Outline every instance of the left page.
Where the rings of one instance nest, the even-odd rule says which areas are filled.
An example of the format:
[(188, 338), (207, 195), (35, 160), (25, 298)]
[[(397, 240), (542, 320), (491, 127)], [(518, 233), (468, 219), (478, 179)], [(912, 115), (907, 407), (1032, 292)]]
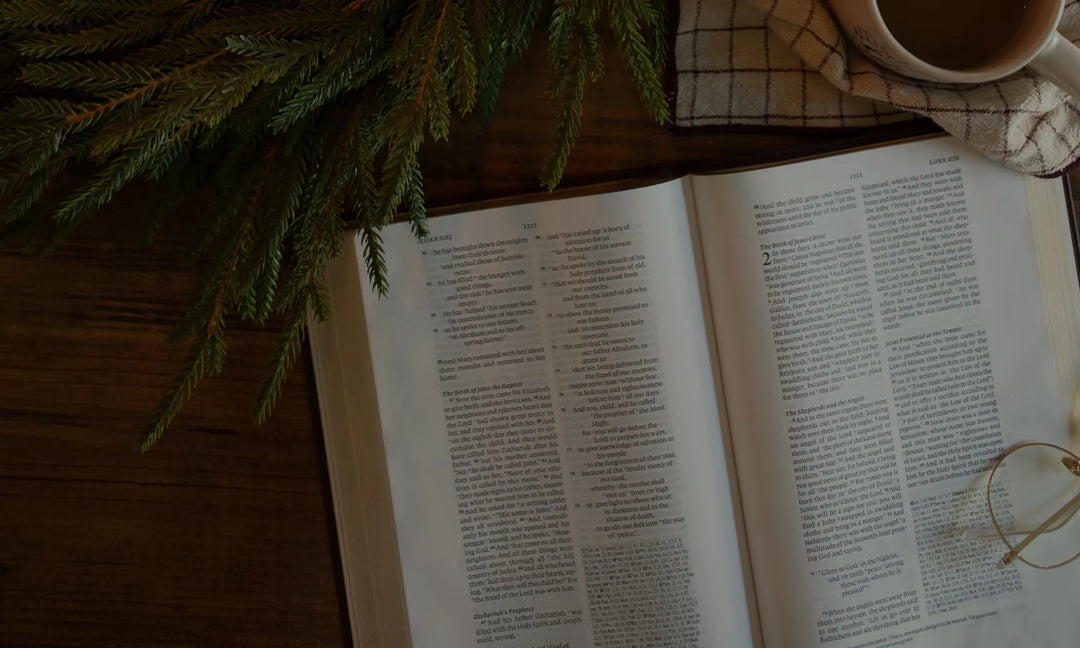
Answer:
[(419, 243), (404, 223), (383, 232), (391, 293), (381, 300), (367, 287), (364, 300), (412, 640), (416, 647), (477, 646), (540, 648), (638, 645), (687, 647), (750, 644), (751, 630), (708, 344), (682, 187), (678, 182), (617, 193), (432, 218), (429, 236)]

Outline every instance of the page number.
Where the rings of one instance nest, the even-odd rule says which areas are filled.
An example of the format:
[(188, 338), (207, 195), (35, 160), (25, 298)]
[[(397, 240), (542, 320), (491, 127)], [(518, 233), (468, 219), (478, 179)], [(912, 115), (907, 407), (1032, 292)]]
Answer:
[(861, 172), (851, 173), (850, 179), (853, 180), (859, 179), (863, 177), (863, 173)]
[(528, 230), (534, 229), (538, 228), (536, 223), (526, 223), (524, 224), (523, 225), (523, 229)]

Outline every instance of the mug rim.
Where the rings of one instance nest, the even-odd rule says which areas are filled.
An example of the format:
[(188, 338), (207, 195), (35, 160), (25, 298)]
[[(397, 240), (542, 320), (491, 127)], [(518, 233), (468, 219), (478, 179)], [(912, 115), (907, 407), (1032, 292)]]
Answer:
[[(904, 66), (928, 80), (950, 83), (981, 83), (997, 80), (1015, 73), (1033, 61), (1052, 41), (1064, 12), (1065, 0), (1055, 0), (1056, 8), (1047, 24), (1043, 26), (1043, 37), (1039, 40), (1033, 40), (1033, 44), (1024, 50), (1006, 60), (977, 66), (969, 69), (953, 69), (940, 67), (927, 62), (912, 53), (896, 39), (880, 12), (878, 0), (869, 0), (870, 11), (888, 45), (894, 49), (894, 53), (902, 56)], [(947, 2), (951, 0), (941, 0)]]

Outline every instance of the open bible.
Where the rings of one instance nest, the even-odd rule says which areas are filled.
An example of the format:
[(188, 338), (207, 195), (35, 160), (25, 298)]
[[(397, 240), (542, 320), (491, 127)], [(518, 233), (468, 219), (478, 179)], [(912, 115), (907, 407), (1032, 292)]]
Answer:
[(1069, 204), (1062, 181), (1028, 178), (997, 167), (954, 139), (934, 138), (773, 167), (682, 179), (640, 188), (438, 217), (420, 242), (403, 223), (383, 232), (391, 294), (381, 300), (369, 289), (355, 245), (327, 271), (334, 319), (313, 327), (311, 338), (354, 639), (361, 645), (562, 648), (633, 646), (1062, 646), (1080, 638), (1080, 581), (1073, 570), (997, 569), (1002, 543), (961, 533), (986, 524), (985, 474), (995, 456), (1017, 441), (1044, 440), (1070, 446), (1069, 408), (1080, 369), (1080, 305)]

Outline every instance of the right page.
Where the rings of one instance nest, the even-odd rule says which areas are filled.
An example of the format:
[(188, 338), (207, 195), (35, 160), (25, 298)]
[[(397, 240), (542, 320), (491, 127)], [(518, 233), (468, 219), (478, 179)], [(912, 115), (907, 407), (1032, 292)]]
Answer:
[(1080, 585), (1075, 565), (1045, 572), (1022, 566), (998, 570), (1001, 540), (966, 536), (961, 531), (989, 525), (983, 487), (994, 457), (1015, 442), (1039, 439), (1070, 446), (1068, 412), (1077, 371), (1077, 285), (1062, 182), (1029, 179), (996, 166), (954, 139), (937, 138), (775, 168), (692, 179), (716, 331), (766, 646), (1075, 646), (1080, 633)]

